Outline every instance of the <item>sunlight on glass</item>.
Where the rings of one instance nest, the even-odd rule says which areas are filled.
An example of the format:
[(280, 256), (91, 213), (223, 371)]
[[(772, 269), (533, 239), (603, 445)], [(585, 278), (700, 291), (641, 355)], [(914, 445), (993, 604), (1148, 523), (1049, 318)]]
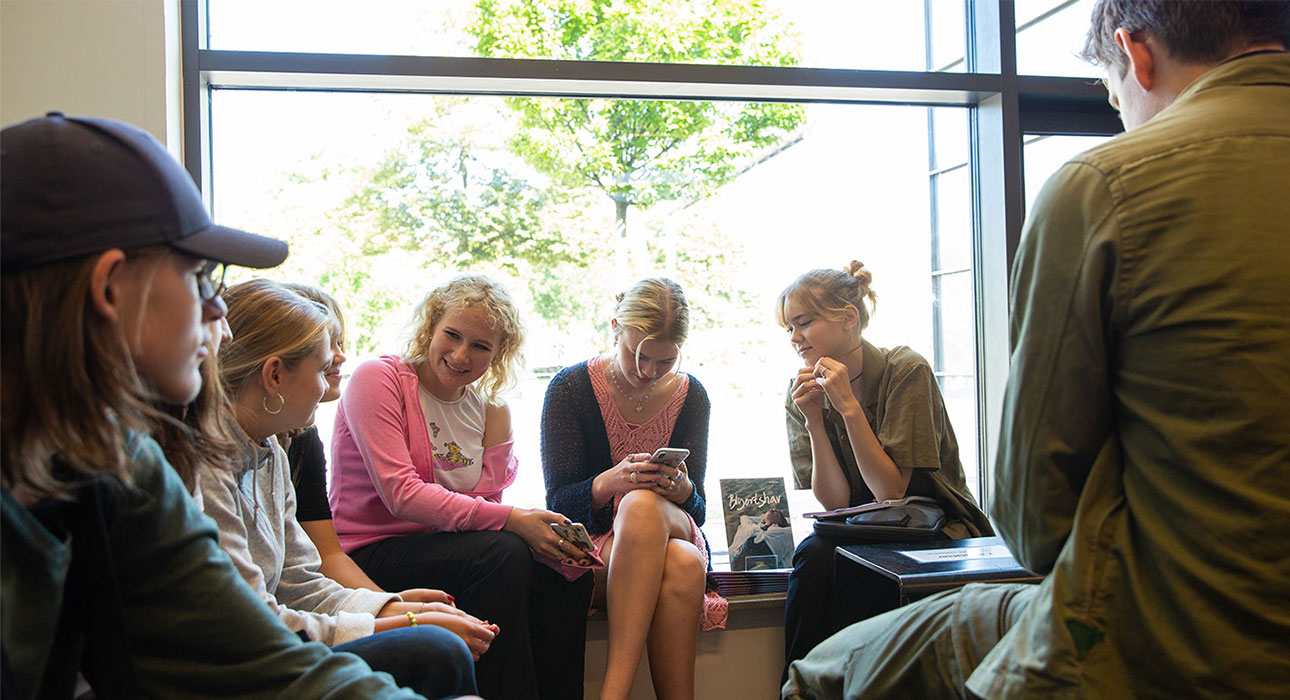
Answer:
[(1068, 1), (1050, 0), (1031, 0), (1016, 2), (1016, 20), (1019, 27), (1058, 7), (1066, 5), (1056, 12), (1019, 32), (1017, 36), (1017, 73), (1023, 75), (1045, 75), (1071, 77), (1100, 77), (1103, 71), (1079, 58), (1089, 26), (1094, 0), (1079, 0), (1072, 4)]
[(1082, 152), (1107, 141), (1113, 137), (1097, 136), (1047, 136), (1037, 137), (1031, 136), (1026, 139), (1023, 153), (1024, 183), (1027, 213), (1032, 209), (1035, 198), (1048, 178), (1067, 161)]
[[(805, 270), (861, 260), (873, 271), (880, 302), (866, 337), (879, 346), (907, 345), (934, 360), (933, 310), (940, 305), (950, 319), (945, 337), (946, 393), (968, 474), (975, 476), (975, 396), (971, 272), (943, 278), (941, 299), (935, 298), (932, 282), (926, 109), (921, 108), (653, 102), (667, 122), (636, 135), (636, 170), (623, 170), (618, 159), (628, 136), (604, 131), (603, 121), (624, 113), (645, 120), (644, 102), (236, 91), (215, 91), (211, 103), (216, 220), (285, 238), (293, 249), (287, 264), (268, 273), (273, 278), (311, 282), (331, 291), (345, 307), (353, 353), (345, 372), (378, 353), (401, 353), (410, 310), (427, 290), (459, 271), (481, 272), (502, 279), (526, 311), (528, 373), (510, 401), (521, 476), (506, 493), (506, 502), (535, 506), (545, 499), (539, 452), (541, 406), (546, 383), (558, 369), (607, 350), (613, 295), (643, 276), (666, 275), (681, 283), (692, 303), (692, 328), (680, 366), (705, 384), (713, 403), (707, 479), (710, 540), (724, 550), (718, 479), (734, 477), (785, 477), (799, 542), (811, 525), (798, 516), (818, 507), (809, 491), (792, 491), (784, 423), (783, 395), (799, 361), (772, 314), (778, 291)], [(941, 256), (961, 265), (972, 240), (966, 175), (940, 184)], [(569, 135), (526, 126), (526, 114), (566, 119), (583, 112), (593, 116)], [(755, 115), (766, 128), (762, 139), (728, 127), (742, 116)], [(689, 113), (712, 125), (680, 140), (676, 123)], [(323, 404), (318, 415), (324, 438), (330, 431), (334, 404)]]
[[(209, 11), (209, 41), (211, 49), (423, 56), (490, 56), (738, 65), (798, 65), (810, 67), (924, 71), (924, 2), (880, 0), (629, 0), (590, 2), (563, 0), (369, 0), (360, 4), (346, 0), (214, 0)], [(938, 62), (946, 62), (964, 55), (964, 0), (928, 0), (933, 19), (933, 52)], [(602, 14), (598, 21), (589, 21), (593, 6)], [(541, 29), (532, 36), (521, 29), (530, 25)], [(492, 18), (480, 8), (492, 8)], [(608, 45), (596, 37), (614, 39)], [(500, 51), (507, 44), (517, 51)]]

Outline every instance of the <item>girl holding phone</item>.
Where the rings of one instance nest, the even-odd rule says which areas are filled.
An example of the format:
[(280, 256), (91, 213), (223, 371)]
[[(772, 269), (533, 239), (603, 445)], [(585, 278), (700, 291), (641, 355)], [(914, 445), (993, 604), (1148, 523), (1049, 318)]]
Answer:
[[(381, 590), (341, 548), (335, 529), (327, 493), (327, 466), (323, 443), (316, 424), (278, 436), (287, 452), (292, 484), (295, 489), (297, 502), (296, 517), (301, 527), (317, 549), (321, 558), (319, 572), (346, 587)], [(324, 307), (328, 310), (332, 361), (325, 376), (327, 387), (319, 403), (335, 401), (340, 398), (341, 367), (348, 358), (344, 353), (345, 329), (344, 316), (337, 301), (329, 294), (314, 286), (298, 283), (283, 283), (283, 287)], [(453, 604), (453, 597), (442, 590), (414, 588), (397, 592), (404, 602)], [(472, 653), (477, 660), (483, 652), (482, 639), (473, 634), (473, 625), (464, 618), (446, 618), (447, 622), (462, 628), (462, 637), (469, 644), (475, 644)]]
[[(651, 675), (658, 698), (692, 698), (698, 631), (725, 625), (725, 600), (704, 593), (709, 550), (699, 528), (705, 517), (704, 487), (710, 405), (704, 388), (694, 377), (675, 371), (688, 331), (688, 305), (680, 286), (668, 279), (645, 279), (619, 296), (611, 326), (615, 344), (612, 352), (561, 370), (548, 385), (542, 417), (542, 449), (548, 506), (586, 524), (609, 566), (596, 571), (594, 605), (608, 610), (608, 661), (600, 697), (610, 699), (628, 697), (642, 656), (648, 646)], [(690, 450), (681, 462), (665, 452), (651, 459), (657, 449), (668, 446)]]
[[(967, 489), (956, 442), (935, 375), (926, 360), (908, 347), (878, 348), (862, 338), (875, 299), (870, 271), (854, 260), (844, 270), (816, 269), (803, 274), (779, 295), (776, 314), (803, 362), (790, 384), (785, 405), (790, 452), (796, 485), (800, 489), (810, 488), (825, 509), (834, 509), (909, 496), (925, 496), (935, 499), (948, 516), (942, 533), (954, 539), (992, 535), (991, 525)], [(832, 633), (833, 563), (835, 547), (848, 542), (812, 534), (797, 547), (789, 580), (785, 627), (787, 663), (800, 658)]]
[(464, 274), (429, 292), (415, 314), (415, 331), (403, 356), (384, 356), (357, 366), (340, 401), (333, 433), (331, 511), (341, 546), (374, 582), (391, 591), (431, 585), (452, 595), (458, 604), (501, 629), (477, 665), (480, 694), (492, 698), (576, 699), (582, 697), (586, 616), (592, 584), (584, 569), (564, 568), (560, 572), (544, 563), (578, 559), (584, 552), (552, 531), (551, 525), (566, 521), (562, 514), (501, 504), (502, 492), (516, 476), (510, 408), (500, 396), (518, 376), (523, 333), (519, 310), (503, 287), (487, 277)]

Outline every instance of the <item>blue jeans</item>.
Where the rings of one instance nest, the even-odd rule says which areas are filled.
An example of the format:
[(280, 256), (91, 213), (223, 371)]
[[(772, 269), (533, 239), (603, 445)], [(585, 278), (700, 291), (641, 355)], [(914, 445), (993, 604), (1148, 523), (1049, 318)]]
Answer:
[(398, 685), (410, 689), (427, 698), (444, 698), (477, 693), (472, 656), (464, 641), (455, 634), (443, 628), (427, 625), (421, 625), (377, 633), (333, 647), (333, 651), (353, 653), (363, 659), (374, 670), (389, 673)]

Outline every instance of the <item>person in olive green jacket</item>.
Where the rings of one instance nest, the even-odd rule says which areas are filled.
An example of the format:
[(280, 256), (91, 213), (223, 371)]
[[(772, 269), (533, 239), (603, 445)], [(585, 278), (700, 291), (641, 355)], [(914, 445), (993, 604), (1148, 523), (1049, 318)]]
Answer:
[(1023, 235), (1011, 285), (1013, 355), (1003, 414), (992, 511), (997, 529), (1023, 565), (1047, 576), (1039, 586), (972, 585), (854, 625), (827, 640), (791, 670), (784, 697), (1284, 697), (1290, 690), (1290, 286), (1290, 56), (1285, 51), (1290, 2), (1171, 2), (1163, 0), (1101, 0), (1096, 7), (1085, 55), (1107, 67), (1110, 98), (1130, 132), (1071, 160), (1054, 174), (1039, 196)]

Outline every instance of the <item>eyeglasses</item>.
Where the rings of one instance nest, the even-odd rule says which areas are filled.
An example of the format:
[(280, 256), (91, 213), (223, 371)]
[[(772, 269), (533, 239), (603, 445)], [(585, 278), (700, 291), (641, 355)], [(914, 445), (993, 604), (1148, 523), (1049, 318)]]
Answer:
[(197, 276), (199, 297), (203, 302), (207, 302), (222, 294), (225, 289), (225, 276), (227, 268), (224, 263), (213, 261), (208, 261)]

